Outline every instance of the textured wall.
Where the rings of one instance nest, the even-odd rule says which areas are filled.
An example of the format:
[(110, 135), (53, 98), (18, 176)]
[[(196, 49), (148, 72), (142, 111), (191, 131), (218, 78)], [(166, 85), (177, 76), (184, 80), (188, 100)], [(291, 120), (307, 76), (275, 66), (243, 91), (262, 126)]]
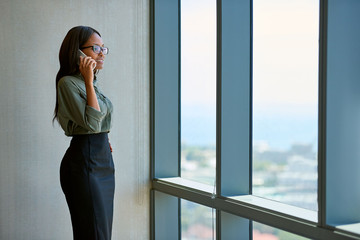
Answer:
[(59, 168), (62, 157), (71, 139), (64, 135), (58, 124), (52, 125), (51, 121), (55, 98), (55, 78), (58, 68), (58, 52), (64, 36), (71, 27), (78, 25), (90, 25), (101, 33), (105, 43), (111, 50), (106, 60), (104, 70), (99, 74), (100, 86), (105, 94), (112, 100), (114, 107), (114, 123), (110, 136), (116, 168), (116, 187), (113, 235), (113, 239), (149, 239), (149, 150), (148, 146), (149, 84), (149, 19), (149, 5), (147, 0), (105, 0), (101, 1), (87, 0), (34, 0), (30, 1), (14, 0), (1, 0), (0, 5), (0, 228), (0, 240), (43, 239), (72, 239), (71, 222), (65, 199), (60, 187), (59, 178)]

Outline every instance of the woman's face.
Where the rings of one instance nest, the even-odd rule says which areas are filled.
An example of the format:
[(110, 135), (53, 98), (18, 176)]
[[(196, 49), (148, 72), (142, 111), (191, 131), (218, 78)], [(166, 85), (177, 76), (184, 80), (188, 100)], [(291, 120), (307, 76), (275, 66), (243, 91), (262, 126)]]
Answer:
[(104, 55), (101, 50), (100, 53), (96, 53), (94, 52), (92, 47), (89, 47), (90, 46), (98, 45), (99, 46), (104, 47), (104, 44), (102, 39), (97, 33), (93, 33), (86, 43), (82, 46), (80, 47), (88, 47), (90, 48), (86, 48), (82, 49), (82, 52), (84, 52), (84, 54), (92, 58), (96, 61), (96, 66), (95, 70), (98, 70), (103, 68), (104, 61), (105, 59), (105, 55)]

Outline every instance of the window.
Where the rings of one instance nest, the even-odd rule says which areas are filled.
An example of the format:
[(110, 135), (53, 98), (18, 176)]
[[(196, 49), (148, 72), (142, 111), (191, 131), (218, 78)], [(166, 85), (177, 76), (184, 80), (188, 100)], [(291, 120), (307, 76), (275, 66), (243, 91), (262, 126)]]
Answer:
[(253, 224), (253, 240), (269, 239), (270, 240), (304, 240), (309, 239), (284, 231), (283, 231), (279, 229), (273, 228), (269, 226), (255, 222)]
[[(360, 191), (358, 187), (360, 180), (359, 170), (360, 146), (360, 84), (359, 80), (360, 30), (356, 23), (360, 21), (360, 2), (353, 0), (298, 0), (287, 1), (273, 0), (266, 1), (254, 0), (216, 0), (216, 153), (216, 187), (205, 181), (189, 177), (182, 170), (182, 138), (186, 130), (183, 100), (182, 81), (186, 81), (181, 75), (183, 57), (181, 30), (183, 3), (178, 0), (151, 0), (152, 23), (151, 54), (152, 60), (151, 139), (152, 163), (152, 239), (179, 239), (188, 235), (188, 209), (202, 208), (202, 224), (208, 227), (216, 220), (213, 239), (257, 239), (257, 233), (264, 234), (272, 233), (277, 238), (284, 236), (299, 239), (360, 239)], [(256, 14), (269, 14), (258, 11), (261, 4), (276, 6), (282, 15), (292, 12), (285, 8), (293, 4), (301, 12), (306, 4), (311, 4), (312, 13), (301, 20), (301, 24), (296, 29), (298, 33), (318, 29), (319, 45), (314, 43), (317, 37), (313, 31), (309, 40), (313, 45), (309, 48), (305, 40), (296, 43), (306, 47), (301, 51), (295, 48), (293, 55), (303, 55), (307, 60), (293, 65), (286, 62), (281, 63), (297, 73), (292, 82), (302, 81), (290, 95), (292, 85), (280, 80), (279, 87), (286, 87), (286, 91), (277, 92), (269, 87), (266, 92), (277, 96), (259, 96), (263, 86), (270, 82), (275, 84), (274, 79), (270, 80), (271, 70), (263, 80), (260, 59), (257, 51), (261, 49), (262, 39), (257, 38), (256, 26), (260, 26)], [(290, 104), (291, 111), (280, 111), (281, 117), (291, 117), (288, 127), (296, 138), (290, 138), (288, 134), (278, 134), (285, 144), (278, 145), (276, 156), (281, 155), (278, 149), (285, 153), (291, 151), (290, 164), (283, 169), (291, 169), (275, 181), (284, 180), (301, 168), (310, 173), (309, 196), (294, 187), (286, 190), (297, 190), (297, 197), (311, 196), (306, 204), (290, 202), (268, 193), (265, 185), (267, 178), (260, 180), (262, 166), (258, 162), (266, 151), (275, 151), (275, 135), (262, 125), (272, 122), (261, 115), (265, 103), (269, 103), (268, 99), (272, 100), (270, 107), (277, 110), (283, 104)], [(270, 28), (273, 35), (265, 38), (278, 38), (281, 33), (285, 35), (295, 29), (283, 27), (280, 32)], [(299, 186), (307, 186), (308, 182), (304, 181)], [(269, 117), (278, 112), (270, 111)], [(314, 178), (318, 184), (314, 190)], [(288, 17), (298, 18), (295, 13)], [(314, 22), (307, 27), (307, 21)], [(297, 185), (298, 180), (291, 183)]]
[(215, 177), (216, 155), (216, 0), (181, 0), (181, 35), (181, 114), (181, 177), (213, 185), (214, 185)]
[(181, 200), (181, 228), (182, 234), (181, 232), (182, 239), (186, 239), (211, 240), (215, 239), (215, 227), (216, 223), (215, 210), (208, 207), (185, 200)]
[(317, 211), (317, 175), (318, 93), (318, 63), (319, 1), (313, 0), (309, 1), (253, 0), (253, 7), (253, 153), (253, 194), (258, 196)]

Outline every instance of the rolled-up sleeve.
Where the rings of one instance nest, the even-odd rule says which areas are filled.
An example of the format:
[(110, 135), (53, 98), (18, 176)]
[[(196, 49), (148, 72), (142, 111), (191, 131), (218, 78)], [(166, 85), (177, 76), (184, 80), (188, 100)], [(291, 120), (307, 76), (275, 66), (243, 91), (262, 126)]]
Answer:
[(105, 118), (106, 112), (99, 111), (87, 105), (86, 93), (82, 93), (78, 86), (73, 82), (69, 79), (60, 79), (58, 86), (58, 93), (59, 113), (62, 117), (62, 121), (59, 122), (66, 131), (71, 134), (73, 129), (79, 126), (91, 132), (95, 133), (100, 132), (101, 128), (101, 121)]

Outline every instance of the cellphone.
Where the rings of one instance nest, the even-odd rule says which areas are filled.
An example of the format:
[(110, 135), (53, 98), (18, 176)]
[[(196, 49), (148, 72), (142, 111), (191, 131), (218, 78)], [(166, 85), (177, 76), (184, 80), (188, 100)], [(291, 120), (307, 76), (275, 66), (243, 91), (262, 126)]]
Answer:
[[(78, 63), (77, 61), (78, 66), (80, 63), (80, 56), (82, 56), (84, 58), (88, 56), (86, 55), (79, 49), (78, 50), (78, 61), (77, 59)], [(94, 67), (93, 69), (97, 68), (96, 67), (96, 63)]]
[(78, 56), (77, 63), (79, 66), (80, 62), (80, 56), (85, 57), (83, 58), (87, 57), (79, 48), (78, 50)]

